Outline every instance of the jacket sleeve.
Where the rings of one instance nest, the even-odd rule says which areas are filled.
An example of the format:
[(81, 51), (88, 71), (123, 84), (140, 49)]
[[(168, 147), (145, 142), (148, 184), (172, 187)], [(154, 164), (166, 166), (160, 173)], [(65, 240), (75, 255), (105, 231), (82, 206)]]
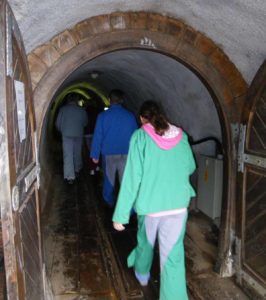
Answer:
[(132, 208), (133, 207), (137, 197), (142, 178), (143, 171), (144, 149), (145, 145), (145, 141), (140, 137), (141, 133), (139, 128), (133, 135), (130, 141), (129, 151), (126, 165), (120, 189), (117, 202), (113, 216), (112, 220), (119, 223), (124, 224), (128, 224)]
[(93, 135), (92, 145), (90, 155), (90, 157), (95, 159), (99, 159), (101, 151), (103, 135), (103, 121), (102, 116), (100, 113), (97, 119), (95, 129)]

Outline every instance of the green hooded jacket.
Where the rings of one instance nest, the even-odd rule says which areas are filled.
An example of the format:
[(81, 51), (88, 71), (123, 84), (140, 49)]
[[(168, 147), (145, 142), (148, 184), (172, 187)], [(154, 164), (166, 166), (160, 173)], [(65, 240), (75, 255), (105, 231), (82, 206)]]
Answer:
[(188, 207), (191, 197), (195, 196), (195, 192), (190, 183), (190, 175), (195, 171), (195, 161), (188, 140), (187, 135), (180, 129), (181, 138), (171, 146), (171, 148), (166, 150), (161, 148), (151, 136), (141, 127), (131, 137), (128, 157), (120, 189), (116, 206), (113, 217), (113, 221), (118, 223), (125, 224), (129, 222), (130, 215), (133, 207), (138, 215), (145, 215), (159, 212)]

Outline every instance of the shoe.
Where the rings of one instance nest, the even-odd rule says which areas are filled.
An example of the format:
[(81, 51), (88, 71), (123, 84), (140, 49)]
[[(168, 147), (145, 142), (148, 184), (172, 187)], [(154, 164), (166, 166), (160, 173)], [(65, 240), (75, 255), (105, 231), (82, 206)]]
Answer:
[(143, 275), (144, 274), (140, 274), (135, 271), (135, 276), (138, 281), (140, 284), (140, 285), (144, 287), (147, 286), (150, 278), (150, 273)]
[(67, 183), (70, 185), (73, 185), (74, 184), (74, 180), (73, 179), (69, 179), (68, 181), (67, 179)]
[(149, 286), (148, 285), (148, 280), (144, 281), (139, 281), (140, 285), (143, 287)]

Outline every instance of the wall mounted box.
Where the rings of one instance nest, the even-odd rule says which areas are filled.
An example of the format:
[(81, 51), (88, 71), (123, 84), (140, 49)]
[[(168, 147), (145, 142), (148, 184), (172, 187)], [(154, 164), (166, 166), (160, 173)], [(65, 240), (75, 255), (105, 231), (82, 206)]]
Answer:
[(201, 155), (198, 160), (198, 177), (197, 200), (197, 208), (212, 219), (214, 220), (221, 217), (221, 212), (222, 197), (223, 175), (223, 160), (207, 156)]

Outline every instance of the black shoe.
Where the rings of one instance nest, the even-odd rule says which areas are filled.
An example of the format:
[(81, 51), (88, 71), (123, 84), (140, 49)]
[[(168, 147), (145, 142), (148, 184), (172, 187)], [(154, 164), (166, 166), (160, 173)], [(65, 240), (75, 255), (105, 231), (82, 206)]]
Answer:
[(68, 181), (67, 179), (67, 183), (70, 185), (73, 185), (74, 184), (74, 180), (73, 179), (69, 179)]

